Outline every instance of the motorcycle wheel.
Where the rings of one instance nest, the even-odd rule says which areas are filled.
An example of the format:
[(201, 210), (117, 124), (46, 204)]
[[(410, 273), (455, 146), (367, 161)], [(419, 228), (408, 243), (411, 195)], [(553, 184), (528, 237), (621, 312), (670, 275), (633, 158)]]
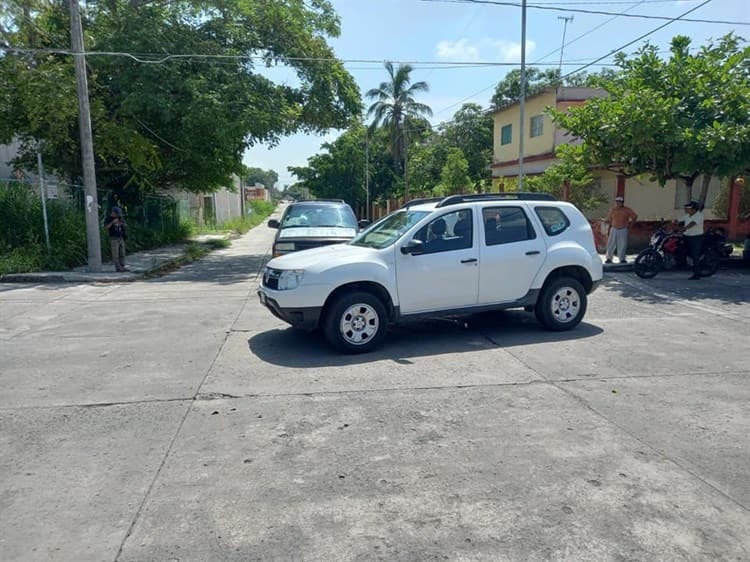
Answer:
[(706, 277), (711, 276), (718, 271), (720, 264), (720, 255), (713, 249), (708, 249), (701, 257), (699, 267), (701, 276)]
[(662, 258), (656, 250), (648, 248), (638, 254), (634, 263), (634, 272), (640, 277), (644, 279), (649, 279), (655, 277), (661, 268), (662, 262)]

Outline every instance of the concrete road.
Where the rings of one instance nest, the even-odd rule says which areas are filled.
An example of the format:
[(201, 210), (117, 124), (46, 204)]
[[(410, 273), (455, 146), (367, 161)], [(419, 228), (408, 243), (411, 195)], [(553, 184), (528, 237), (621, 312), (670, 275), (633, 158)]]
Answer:
[(262, 226), (209, 257), (159, 279), (116, 285), (0, 285), (0, 557), (3, 561), (298, 560), (750, 560), (750, 275), (737, 270), (689, 284), (685, 274), (664, 275), (647, 283), (628, 273), (608, 276), (605, 286), (592, 296), (586, 321), (572, 333), (554, 334), (543, 331), (528, 313), (516, 312), (419, 323), (393, 329), (381, 351), (356, 357), (333, 354), (319, 335), (294, 333), (259, 306), (254, 290), (274, 232)]

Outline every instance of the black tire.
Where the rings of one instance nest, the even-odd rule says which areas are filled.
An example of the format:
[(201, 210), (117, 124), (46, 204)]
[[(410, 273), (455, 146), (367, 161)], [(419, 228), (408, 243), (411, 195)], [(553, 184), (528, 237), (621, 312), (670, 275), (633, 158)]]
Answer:
[(705, 277), (711, 276), (717, 272), (720, 266), (720, 256), (713, 248), (709, 249), (701, 256), (699, 266), (700, 276)]
[(560, 277), (547, 283), (543, 289), (536, 304), (535, 311), (537, 317), (544, 327), (553, 331), (564, 331), (572, 329), (580, 323), (585, 314), (587, 306), (587, 294), (580, 282), (571, 277)]
[(662, 265), (662, 259), (659, 253), (655, 250), (651, 248), (647, 248), (640, 252), (636, 258), (634, 264), (634, 272), (640, 277), (644, 279), (650, 279), (656, 276)]
[(359, 291), (352, 291), (340, 295), (328, 305), (323, 322), (323, 330), (326, 338), (335, 348), (348, 353), (363, 353), (371, 351), (381, 344), (386, 332), (388, 319), (386, 309), (380, 299), (371, 293)]

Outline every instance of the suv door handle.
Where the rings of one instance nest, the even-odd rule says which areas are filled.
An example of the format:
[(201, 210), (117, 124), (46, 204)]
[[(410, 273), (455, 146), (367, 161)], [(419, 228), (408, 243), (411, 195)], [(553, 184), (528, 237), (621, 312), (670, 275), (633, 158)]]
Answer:
[(467, 259), (461, 260), (462, 265), (463, 264), (468, 263), (474, 263), (478, 261), (476, 258), (470, 258), (472, 259)]
[(525, 255), (530, 256), (534, 255), (538, 255), (542, 252), (538, 251), (527, 251)]

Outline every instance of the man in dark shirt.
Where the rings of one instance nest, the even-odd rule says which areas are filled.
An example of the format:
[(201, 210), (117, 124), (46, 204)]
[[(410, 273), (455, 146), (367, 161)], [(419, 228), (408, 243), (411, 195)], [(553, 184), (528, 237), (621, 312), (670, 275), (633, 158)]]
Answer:
[(129, 271), (125, 264), (125, 241), (127, 238), (127, 233), (126, 224), (122, 216), (122, 211), (120, 207), (115, 206), (112, 209), (109, 217), (105, 220), (104, 227), (108, 232), (112, 258), (116, 271), (120, 272)]

